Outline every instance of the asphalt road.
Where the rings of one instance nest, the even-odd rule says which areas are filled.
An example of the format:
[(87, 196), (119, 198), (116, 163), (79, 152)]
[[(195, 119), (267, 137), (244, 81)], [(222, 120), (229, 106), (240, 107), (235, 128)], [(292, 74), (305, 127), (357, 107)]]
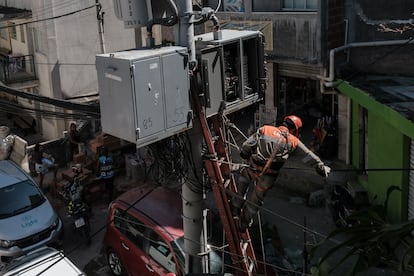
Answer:
[(74, 230), (72, 218), (68, 216), (66, 202), (59, 196), (57, 196), (50, 192), (45, 195), (47, 195), (55, 209), (62, 218), (64, 226), (64, 236), (63, 251), (75, 264), (89, 276), (94, 275), (112, 275), (106, 263), (106, 258), (102, 251), (102, 247), (103, 239), (106, 228), (107, 204), (103, 202), (91, 202), (91, 215), (90, 219), (91, 233), (91, 244), (89, 245), (85, 244), (77, 231)]

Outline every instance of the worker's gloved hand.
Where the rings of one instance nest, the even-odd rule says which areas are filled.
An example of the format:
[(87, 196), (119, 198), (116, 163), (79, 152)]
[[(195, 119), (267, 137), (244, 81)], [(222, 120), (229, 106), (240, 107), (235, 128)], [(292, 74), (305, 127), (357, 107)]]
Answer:
[(241, 150), (240, 155), (241, 158), (247, 160), (250, 158), (250, 154), (246, 151), (245, 150)]
[(316, 172), (320, 175), (326, 178), (327, 178), (331, 170), (331, 168), (327, 166), (326, 166), (323, 164), (319, 164), (316, 168)]
[(242, 168), (242, 164), (234, 163), (231, 165), (231, 171), (238, 171)]

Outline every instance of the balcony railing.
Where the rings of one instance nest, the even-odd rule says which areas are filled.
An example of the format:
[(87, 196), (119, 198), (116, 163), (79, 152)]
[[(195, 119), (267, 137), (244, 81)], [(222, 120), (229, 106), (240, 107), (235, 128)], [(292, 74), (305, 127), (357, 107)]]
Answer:
[(26, 81), (37, 80), (33, 55), (24, 55), (20, 56), (15, 56), (11, 57), (3, 56), (0, 57), (0, 80), (7, 84), (22, 82)]

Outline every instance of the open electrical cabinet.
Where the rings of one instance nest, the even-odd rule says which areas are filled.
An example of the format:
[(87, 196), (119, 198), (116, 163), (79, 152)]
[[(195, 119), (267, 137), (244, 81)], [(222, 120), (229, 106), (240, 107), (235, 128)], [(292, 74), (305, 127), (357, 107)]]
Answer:
[(263, 98), (265, 86), (264, 83), (265, 76), (264, 65), (264, 46), (263, 35), (258, 31), (223, 30), (204, 34), (195, 37), (196, 48), (197, 52), (197, 58), (200, 64), (203, 82), (204, 105), (207, 117), (217, 114), (224, 101), (225, 109), (224, 113), (230, 113), (241, 109), (261, 100)]

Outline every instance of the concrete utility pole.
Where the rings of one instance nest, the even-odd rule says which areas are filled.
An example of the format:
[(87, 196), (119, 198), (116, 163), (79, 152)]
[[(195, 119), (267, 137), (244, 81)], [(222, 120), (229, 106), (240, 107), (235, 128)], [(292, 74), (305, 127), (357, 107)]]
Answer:
[[(177, 0), (177, 7), (179, 11), (179, 18), (178, 30), (176, 40), (179, 44), (181, 46), (187, 47), (189, 49), (190, 59), (190, 63), (195, 64), (196, 62), (195, 44), (194, 39), (193, 11), (192, 6), (192, 0)], [(191, 66), (190, 69), (194, 69)]]
[(98, 24), (99, 36), (100, 39), (101, 53), (106, 53), (103, 30), (104, 12), (102, 12), (102, 6), (99, 2), (99, 0), (96, 0), (96, 8)]
[[(201, 169), (202, 165), (201, 152), (203, 138), (200, 124), (194, 119), (193, 128), (189, 131), (193, 146), (192, 151), (193, 159), (196, 167), (195, 172), (191, 171), (187, 181), (182, 187), (183, 207), (183, 212), (184, 244), (184, 250), (186, 254), (185, 266), (186, 268), (185, 274), (196, 273), (202, 273), (202, 258), (196, 254), (200, 253), (204, 243), (201, 239), (204, 203), (202, 191), (199, 182), (201, 178)], [(176, 43), (181, 46), (187, 47), (189, 51), (190, 69), (193, 69), (196, 64), (196, 60), (194, 35), (192, 0), (177, 0), (177, 7), (179, 11), (179, 23), (177, 27), (176, 36)]]

